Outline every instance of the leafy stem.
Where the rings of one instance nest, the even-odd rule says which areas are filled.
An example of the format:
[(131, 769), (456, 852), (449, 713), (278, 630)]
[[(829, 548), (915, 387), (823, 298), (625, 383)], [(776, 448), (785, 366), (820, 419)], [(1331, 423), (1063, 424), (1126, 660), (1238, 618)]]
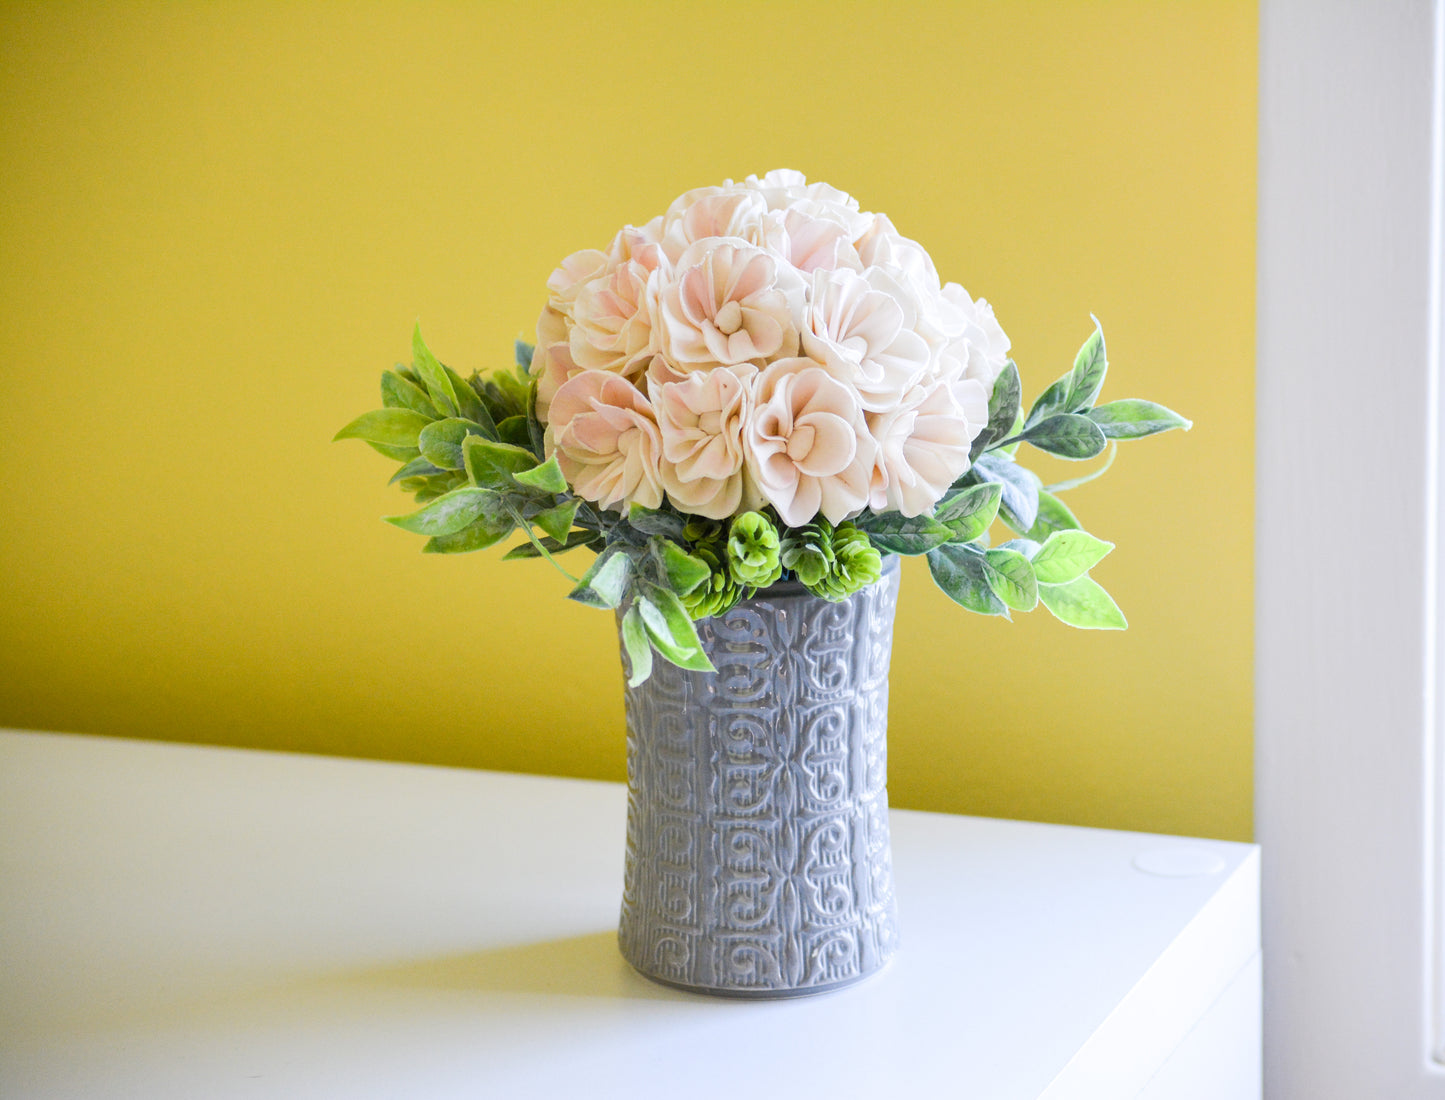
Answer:
[(514, 521), (525, 533), (540, 556), (544, 558), (560, 573), (576, 586), (579, 582), (579, 578), (575, 577), (559, 564), (554, 557), (537, 537), (533, 531), (530, 523), (525, 520), (510, 501), (505, 501), (505, 506), (509, 514)]
[(1105, 461), (1096, 469), (1079, 477), (1044, 486), (1044, 490), (1053, 493), (1061, 492), (1073, 489), (1088, 483), (1104, 474), (1112, 465), (1118, 450), (1117, 442), (1111, 440)]

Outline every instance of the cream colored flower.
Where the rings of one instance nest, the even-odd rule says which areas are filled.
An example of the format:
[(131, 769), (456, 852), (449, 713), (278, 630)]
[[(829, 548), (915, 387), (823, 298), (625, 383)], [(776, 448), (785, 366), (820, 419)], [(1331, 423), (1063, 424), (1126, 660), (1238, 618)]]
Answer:
[[(540, 339), (535, 347), (529, 373), (537, 379), (536, 414), (539, 421), (544, 425), (549, 423), (551, 405), (559, 389), (569, 380), (581, 372), (572, 357), (570, 347), (565, 340), (545, 343)], [(543, 326), (539, 323), (539, 338)], [(544, 312), (544, 323), (549, 319)]]
[(607, 251), (610, 264), (615, 266), (631, 261), (639, 262), (649, 271), (655, 269), (663, 258), (661, 247), (664, 219), (660, 214), (641, 227), (625, 226), (614, 238)]
[[(605, 275), (589, 281), (577, 294), (572, 309), (572, 325), (569, 341), (573, 360), (583, 369), (607, 370), (634, 377), (643, 371), (653, 351), (653, 329), (659, 288), (664, 277), (662, 268), (649, 269), (639, 260), (627, 260)], [(660, 254), (651, 258), (661, 260)]]
[(672, 280), (661, 295), (659, 347), (675, 371), (684, 372), (716, 364), (758, 363), (797, 353), (798, 335), (795, 318), (801, 311), (805, 290), (802, 275), (770, 254), (736, 238), (715, 238), (696, 242), (680, 257)]
[(964, 289), (956, 283), (948, 283), (939, 297), (937, 317), (945, 319), (942, 326), (949, 334), (949, 340), (942, 346), (936, 373), (941, 378), (969, 378), (980, 382), (990, 394), (995, 381), (1006, 365), (1011, 344), (995, 317), (991, 305), (984, 299), (972, 300)]
[(803, 526), (820, 513), (835, 524), (867, 505), (876, 451), (855, 392), (812, 359), (790, 358), (774, 362), (759, 376), (753, 416), (744, 434), (748, 468), (764, 497), (789, 526)]
[(897, 511), (910, 518), (930, 510), (969, 467), (970, 444), (988, 422), (988, 395), (980, 382), (970, 379), (914, 386), (891, 411), (868, 414), (868, 427), (878, 446), (872, 477), (869, 503), (874, 511)]
[(608, 255), (593, 248), (576, 252), (564, 259), (547, 280), (549, 303), (558, 312), (570, 314), (571, 306), (581, 288), (592, 280), (603, 275), (611, 266)]
[[(860, 211), (858, 201), (846, 193), (823, 182), (808, 184), (802, 173), (784, 169), (769, 172), (761, 179), (750, 175), (743, 185), (758, 192), (765, 200), (769, 211), (789, 213), (812, 222), (825, 221), (839, 226), (849, 246), (866, 235), (873, 223), (874, 215)], [(799, 265), (801, 270), (812, 270)]]
[(742, 434), (752, 412), (751, 384), (756, 376), (753, 367), (745, 365), (736, 370), (720, 366), (709, 372), (693, 372), (680, 381), (665, 383), (652, 389), (651, 398), (662, 440), (661, 482), (678, 510), (715, 519), (724, 519), (749, 506), (757, 491), (747, 491)]
[(756, 243), (772, 252), (804, 274), (816, 271), (843, 268), (861, 271), (863, 266), (853, 245), (850, 229), (840, 221), (811, 215), (798, 207), (767, 212), (758, 228)]
[(802, 345), (807, 354), (827, 366), (831, 374), (852, 384), (864, 409), (878, 412), (891, 410), (930, 365), (930, 348), (912, 329), (916, 314), (910, 298), (886, 273), (873, 269), (868, 278), (845, 269), (815, 272)]
[(577, 495), (609, 509), (636, 502), (651, 509), (660, 506), (664, 494), (659, 477), (660, 433), (649, 401), (634, 385), (619, 375), (602, 371), (582, 371), (565, 383), (554, 395), (544, 442), (547, 455), (555, 454), (562, 472)]
[(667, 219), (661, 246), (670, 260), (677, 262), (692, 244), (712, 238), (724, 237), (737, 238), (756, 244), (767, 208), (762, 196), (751, 190), (721, 190), (698, 198), (674, 217)]
[(885, 214), (873, 215), (873, 221), (866, 234), (856, 242), (859, 257), (866, 267), (881, 267), (911, 291), (922, 303), (940, 294), (941, 286), (936, 269), (926, 250), (916, 242), (899, 234)]

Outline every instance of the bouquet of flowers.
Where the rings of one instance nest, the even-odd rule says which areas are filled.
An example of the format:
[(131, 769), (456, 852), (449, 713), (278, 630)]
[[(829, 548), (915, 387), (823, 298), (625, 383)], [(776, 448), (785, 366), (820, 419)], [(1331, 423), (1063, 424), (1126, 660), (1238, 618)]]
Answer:
[[(1104, 472), (1118, 442), (1191, 425), (1161, 404), (1135, 399), (1096, 404), (1108, 367), (1098, 322), (1069, 370), (1024, 410), (1009, 341), (988, 303), (940, 279), (926, 250), (845, 193), (787, 170), (688, 192), (643, 227), (625, 226), (605, 249), (574, 252), (551, 275), (534, 346), (517, 342), (516, 368), (466, 379), (438, 361), (415, 332), (412, 364), (382, 374), (382, 409), (361, 415), (335, 438), (359, 438), (402, 465), (393, 477), (422, 507), (387, 521), (427, 538), (426, 553), (469, 553), (524, 534), (506, 558), (545, 557), (573, 582), (571, 598), (598, 608), (623, 609), (622, 634), (633, 685), (649, 676), (654, 654), (686, 669), (712, 670), (691, 625), (782, 579), (795, 579), (822, 599), (838, 601), (879, 578), (885, 554), (924, 555), (940, 589), (971, 612), (1006, 616), (1042, 604), (1065, 624), (1088, 628), (1124, 628), (1124, 616), (1089, 572), (1114, 546), (1085, 532), (1058, 494)], [(1090, 475), (1048, 487), (1016, 457), (1022, 443), (1069, 460), (1108, 456)], [(580, 578), (567, 573), (556, 557), (583, 546), (597, 555)], [(995, 547), (989, 537), (997, 518), (1016, 536)]]

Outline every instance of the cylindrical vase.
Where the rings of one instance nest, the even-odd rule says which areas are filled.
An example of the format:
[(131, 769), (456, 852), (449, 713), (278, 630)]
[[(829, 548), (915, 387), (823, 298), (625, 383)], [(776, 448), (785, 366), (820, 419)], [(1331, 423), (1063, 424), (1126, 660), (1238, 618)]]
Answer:
[(663, 983), (706, 993), (745, 997), (785, 997), (826, 991), (858, 981), (885, 966), (899, 942), (891, 872), (886, 785), (888, 674), (899, 581), (898, 559), (888, 556), (881, 580), (836, 604), (814, 596), (795, 581), (774, 585), (722, 615), (695, 624), (715, 673), (687, 671), (658, 659), (648, 680), (626, 691), (628, 798), (626, 868), (619, 938), (623, 955), (641, 974)]

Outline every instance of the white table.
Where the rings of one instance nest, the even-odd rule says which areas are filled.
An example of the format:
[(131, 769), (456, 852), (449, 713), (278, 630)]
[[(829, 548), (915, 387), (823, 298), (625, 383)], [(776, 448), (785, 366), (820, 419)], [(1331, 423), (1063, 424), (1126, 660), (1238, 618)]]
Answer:
[(624, 790), (612, 784), (281, 754), (46, 734), (0, 733), (0, 1095), (7, 1098), (448, 1097), (796, 1097), (1237, 1100), (1259, 1096), (1258, 850), (1248, 845), (895, 811), (893, 831), (903, 950), (888, 971), (848, 991), (790, 1001), (736, 1003), (652, 985), (626, 967), (613, 943), (622, 872)]

